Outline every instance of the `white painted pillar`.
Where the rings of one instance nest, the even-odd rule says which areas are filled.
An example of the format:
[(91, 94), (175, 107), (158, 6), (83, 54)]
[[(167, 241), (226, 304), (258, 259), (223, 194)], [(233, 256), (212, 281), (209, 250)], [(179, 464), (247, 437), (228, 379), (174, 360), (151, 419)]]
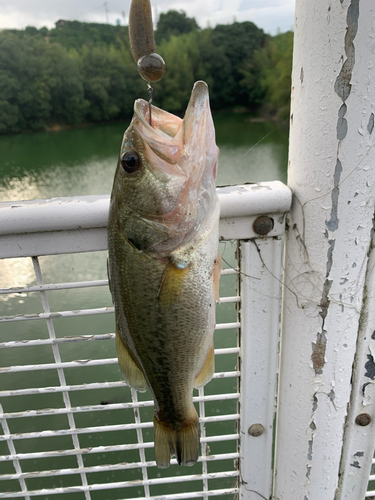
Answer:
[[(363, 300), (363, 291), (373, 224), (375, 187), (375, 136), (374, 125), (375, 101), (375, 0), (296, 0), (296, 8), (289, 164), (289, 186), (293, 192), (293, 201), (286, 241), (280, 377), (275, 466), (274, 500), (333, 500), (338, 493), (340, 463), (342, 452), (344, 426), (351, 394), (351, 378)], [(362, 500), (357, 496), (346, 496), (353, 500)]]

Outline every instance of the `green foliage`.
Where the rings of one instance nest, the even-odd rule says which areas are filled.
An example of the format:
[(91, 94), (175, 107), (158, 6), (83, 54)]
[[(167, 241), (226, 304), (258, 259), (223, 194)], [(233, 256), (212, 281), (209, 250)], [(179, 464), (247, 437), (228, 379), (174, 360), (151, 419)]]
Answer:
[(47, 51), (47, 55), (50, 71), (48, 82), (50, 90), (52, 109), (48, 120), (56, 123), (77, 124), (83, 121), (89, 102), (85, 99), (83, 81), (82, 75), (80, 69), (80, 64), (74, 53), (70, 55), (60, 44), (52, 44)]
[(278, 119), (287, 120), (289, 116), (290, 102), (292, 61), (293, 45), (293, 32), (290, 31), (285, 33), (276, 35), (275, 37), (269, 37), (265, 45), (262, 49), (255, 52), (253, 63), (248, 63), (243, 72), (244, 77), (241, 83), (243, 87), (247, 89), (249, 96), (256, 98), (258, 102), (263, 103), (267, 111), (276, 115)]
[(171, 36), (177, 36), (189, 33), (200, 29), (195, 19), (187, 17), (186, 12), (182, 11), (171, 10), (166, 13), (161, 13), (157, 24), (157, 28), (155, 36), (156, 40), (158, 44), (163, 41), (168, 41)]
[[(28, 27), (24, 30), (4, 30), (0, 32), (0, 133), (13, 133), (25, 130), (39, 130), (55, 124), (74, 124), (123, 119), (131, 117), (135, 98), (148, 98), (146, 83), (140, 77), (130, 51), (128, 33), (125, 27), (66, 21), (52, 30)], [(160, 40), (158, 51), (166, 61), (166, 73), (162, 80), (154, 85), (154, 104), (169, 111), (183, 115), (195, 80), (205, 80), (210, 88), (211, 107), (215, 109), (238, 106), (254, 107), (261, 106), (283, 118), (288, 114), (293, 33), (287, 33), (270, 38), (251, 22), (237, 23), (200, 30), (195, 20), (187, 17), (184, 12), (171, 11), (160, 16), (157, 33)]]
[(266, 39), (264, 32), (251, 22), (236, 23), (236, 22), (231, 25), (218, 25), (212, 31), (212, 43), (217, 52), (213, 74), (214, 82), (213, 92), (217, 101), (216, 107), (224, 107), (228, 105), (249, 105), (248, 97), (246, 93), (239, 84), (242, 77), (242, 71), (246, 63), (251, 64), (253, 60), (255, 52), (263, 47)]
[(77, 21), (63, 21), (63, 25), (58, 25), (49, 32), (51, 42), (58, 43), (68, 49), (78, 49), (85, 45), (90, 47), (97, 46), (104, 46), (116, 44), (118, 34), (127, 31), (125, 27), (106, 24), (90, 23), (84, 23)]
[(179, 112), (185, 109), (189, 99), (193, 85), (196, 79), (194, 73), (193, 61), (199, 56), (199, 52), (194, 32), (190, 34), (179, 36), (179, 37), (172, 35), (169, 40), (160, 44), (158, 51), (165, 61), (168, 61), (166, 73), (163, 78), (162, 85), (155, 86), (155, 100), (158, 104), (158, 106), (172, 112)]

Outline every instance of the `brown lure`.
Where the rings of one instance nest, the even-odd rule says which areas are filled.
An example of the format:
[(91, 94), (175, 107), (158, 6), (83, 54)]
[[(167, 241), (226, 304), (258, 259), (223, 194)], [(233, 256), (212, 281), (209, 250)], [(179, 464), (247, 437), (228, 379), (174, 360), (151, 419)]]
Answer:
[(163, 76), (165, 72), (165, 63), (161, 56), (156, 53), (156, 46), (153, 28), (152, 15), (150, 0), (132, 0), (129, 15), (129, 36), (132, 55), (138, 66), (138, 70), (142, 78), (149, 83), (159, 81)]

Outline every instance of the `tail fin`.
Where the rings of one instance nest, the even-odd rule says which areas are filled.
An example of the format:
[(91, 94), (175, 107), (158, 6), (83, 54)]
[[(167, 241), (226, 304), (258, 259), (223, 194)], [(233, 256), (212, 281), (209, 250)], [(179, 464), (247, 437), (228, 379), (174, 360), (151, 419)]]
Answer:
[(179, 465), (192, 466), (197, 462), (199, 454), (199, 443), (198, 416), (193, 406), (194, 414), (185, 424), (170, 425), (163, 422), (154, 414), (155, 444), (155, 457), (158, 468), (165, 468), (169, 467), (171, 457), (176, 456)]

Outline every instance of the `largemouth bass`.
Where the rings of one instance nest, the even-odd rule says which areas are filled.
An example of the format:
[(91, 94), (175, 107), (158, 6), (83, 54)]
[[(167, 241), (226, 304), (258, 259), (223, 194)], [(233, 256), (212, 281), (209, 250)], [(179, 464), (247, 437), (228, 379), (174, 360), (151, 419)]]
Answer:
[(116, 344), (120, 368), (128, 385), (140, 391), (150, 388), (154, 401), (155, 459), (159, 468), (169, 467), (171, 456), (177, 456), (179, 465), (192, 465), (197, 461), (199, 453), (198, 416), (192, 401), (192, 389), (203, 385), (211, 379), (214, 371), (213, 333), (215, 326), (215, 302), (219, 297), (218, 290), (221, 264), (218, 249), (219, 204), (215, 186), (218, 156), (219, 151), (215, 142), (215, 132), (209, 105), (208, 87), (204, 82), (197, 82), (194, 86), (184, 119), (174, 116), (152, 105), (152, 127), (149, 123), (149, 103), (141, 99), (135, 100), (133, 120), (124, 135), (111, 196), (108, 229), (108, 272), (116, 319)]

